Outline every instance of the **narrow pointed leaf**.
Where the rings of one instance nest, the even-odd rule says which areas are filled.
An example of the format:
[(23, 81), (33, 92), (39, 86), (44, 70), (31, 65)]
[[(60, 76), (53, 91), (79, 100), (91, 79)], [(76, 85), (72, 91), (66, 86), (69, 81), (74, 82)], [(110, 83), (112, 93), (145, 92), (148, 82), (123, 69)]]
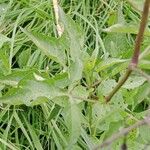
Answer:
[[(134, 25), (130, 24), (117, 24), (113, 25), (105, 29), (103, 29), (104, 32), (117, 33), (124, 33), (137, 34), (138, 32), (139, 26)], [(147, 36), (150, 36), (150, 30), (148, 29), (147, 28), (144, 34)]]
[[(59, 8), (60, 21), (64, 26), (65, 33), (66, 31), (68, 35), (68, 37), (67, 37), (70, 43), (70, 53), (71, 59), (73, 62), (71, 65), (71, 70), (69, 70), (70, 76), (71, 81), (74, 82), (80, 80), (81, 78), (82, 73), (83, 69), (82, 54), (82, 50), (84, 42), (84, 40), (83, 33), (82, 33), (80, 28), (79, 27), (71, 18), (67, 16), (61, 8)], [(75, 72), (73, 71), (74, 69), (75, 71)]]
[(65, 42), (62, 42), (63, 40), (55, 38), (49, 37), (45, 35), (38, 33), (33, 33), (21, 28), (21, 29), (34, 43), (45, 55), (54, 60), (57, 62), (58, 62), (62, 65), (65, 66), (66, 61), (65, 48)]
[(131, 7), (132, 6), (139, 11), (143, 11), (144, 1), (145, 0), (126, 0), (130, 5), (131, 3)]

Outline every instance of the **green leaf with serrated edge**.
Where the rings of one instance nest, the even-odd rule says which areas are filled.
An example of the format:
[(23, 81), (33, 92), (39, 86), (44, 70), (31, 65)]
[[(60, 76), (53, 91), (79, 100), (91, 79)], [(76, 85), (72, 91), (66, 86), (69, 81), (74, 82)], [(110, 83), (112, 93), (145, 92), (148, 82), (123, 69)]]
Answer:
[(130, 76), (123, 86), (123, 88), (129, 89), (133, 89), (138, 87), (142, 85), (143, 85), (146, 80), (144, 77), (136, 76)]
[(60, 39), (49, 37), (45, 35), (39, 33), (35, 33), (29, 32), (26, 30), (22, 28), (21, 29), (34, 43), (45, 55), (54, 60), (57, 62), (58, 62), (65, 67), (66, 61), (66, 57), (65, 53), (66, 43), (62, 42), (61, 38), (63, 38), (63, 35)]
[(105, 131), (109, 130), (109, 127), (111, 122), (119, 122), (117, 121), (123, 120), (123, 116), (125, 115), (122, 110), (118, 107), (113, 105), (114, 106), (103, 105), (98, 102), (94, 104), (93, 107), (92, 117), (93, 119), (93, 125), (95, 128), (96, 131), (98, 129), (103, 130), (107, 130)]
[(67, 32), (69, 37), (68, 37), (70, 41), (70, 53), (73, 61), (75, 61), (76, 58), (81, 58), (81, 50), (83, 46), (84, 42), (83, 43), (84, 39), (83, 34), (81, 31), (80, 27), (68, 16), (63, 12), (63, 10), (59, 7), (60, 22), (62, 22), (64, 26), (64, 30)]
[(119, 34), (121, 33), (109, 33), (104, 39), (105, 48), (107, 49), (111, 57), (116, 58), (129, 58), (130, 55), (132, 50), (131, 45), (130, 46), (127, 38), (125, 34), (123, 33)]
[(61, 20), (59, 20), (64, 26), (65, 33), (66, 31), (68, 35), (68, 40), (70, 43), (70, 55), (73, 62), (71, 65), (71, 72), (69, 69), (70, 77), (70, 78), (72, 82), (80, 80), (82, 76), (83, 67), (82, 56), (82, 51), (81, 51), (83, 47), (84, 42), (83, 38), (84, 40), (83, 33), (82, 34), (81, 30), (77, 24), (69, 17), (65, 14), (61, 8), (59, 6), (59, 14), (60, 18), (59, 19)]
[[(124, 33), (137, 34), (138, 32), (139, 26), (134, 25), (130, 24), (117, 24), (113, 25), (107, 28), (102, 30), (103, 32), (118, 33)], [(146, 29), (144, 33), (146, 36), (150, 36), (150, 30), (148, 29)]]
[[(32, 105), (32, 103), (34, 100), (38, 100), (38, 104), (40, 103), (39, 98), (44, 97), (50, 99), (52, 99), (58, 96), (63, 96), (65, 94), (64, 91), (54, 85), (53, 81), (49, 80), (40, 81), (32, 80), (26, 80), (24, 81), (22, 80), (18, 87), (19, 88), (14, 88), (9, 90), (4, 96), (0, 98), (0, 102), (3, 103), (14, 105), (26, 104), (27, 105)], [(41, 103), (43, 103), (43, 100), (41, 99), (42, 100)]]
[(96, 67), (96, 71), (99, 72), (108, 68), (116, 64), (124, 63), (125, 62), (130, 61), (126, 59), (123, 59), (113, 58), (109, 58), (105, 60), (102, 60)]

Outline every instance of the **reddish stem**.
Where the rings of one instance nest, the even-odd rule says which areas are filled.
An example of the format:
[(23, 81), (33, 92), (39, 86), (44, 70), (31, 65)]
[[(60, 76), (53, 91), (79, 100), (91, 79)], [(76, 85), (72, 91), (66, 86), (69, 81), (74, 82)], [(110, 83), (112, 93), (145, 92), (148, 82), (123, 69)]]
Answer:
[(144, 31), (146, 27), (146, 25), (148, 18), (150, 4), (150, 0), (145, 0), (142, 16), (140, 26), (139, 31), (136, 38), (134, 50), (134, 53), (132, 57), (131, 61), (125, 74), (121, 80), (120, 80), (116, 86), (109, 94), (109, 95), (105, 97), (107, 103), (108, 102), (111, 100), (111, 99), (115, 94), (122, 86), (126, 81), (132, 72), (133, 69), (137, 67), (138, 63), (139, 53), (140, 53), (140, 49), (144, 34)]

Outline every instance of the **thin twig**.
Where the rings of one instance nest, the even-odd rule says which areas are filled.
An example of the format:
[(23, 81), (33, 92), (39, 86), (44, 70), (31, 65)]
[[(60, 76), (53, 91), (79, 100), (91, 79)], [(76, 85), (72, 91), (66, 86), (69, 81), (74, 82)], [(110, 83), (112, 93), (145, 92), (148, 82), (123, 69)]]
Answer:
[(122, 129), (119, 133), (114, 134), (109, 138), (105, 140), (102, 144), (97, 145), (94, 149), (95, 150), (100, 150), (98, 149), (103, 148), (112, 144), (114, 141), (127, 134), (134, 129), (135, 129), (141, 126), (148, 124), (149, 126), (150, 122), (150, 116), (146, 116), (148, 117), (144, 117), (146, 118), (137, 122), (131, 126), (130, 126), (127, 128)]
[(115, 88), (111, 91), (109, 95), (105, 97), (107, 103), (108, 102), (111, 100), (111, 99), (115, 94), (122, 86), (126, 81), (132, 72), (133, 68), (137, 67), (138, 63), (139, 55), (140, 51), (141, 43), (143, 39), (144, 33), (145, 27), (146, 29), (146, 24), (148, 19), (149, 9), (150, 4), (150, 0), (145, 0), (142, 16), (140, 26), (139, 31), (136, 38), (134, 50), (134, 53), (130, 63), (126, 72), (122, 79), (119, 81)]
[(132, 71), (133, 70), (128, 69), (127, 70), (122, 79), (121, 80), (120, 79), (118, 83), (114, 88), (109, 94), (109, 95), (105, 97), (107, 103), (108, 102), (111, 100), (111, 99), (115, 94), (121, 87), (126, 81), (130, 75)]
[(53, 0), (54, 13), (55, 13), (56, 24), (58, 35), (60, 38), (63, 33), (63, 29), (59, 23), (59, 12), (58, 1), (57, 0)]
[(144, 35), (144, 31), (147, 23), (148, 17), (149, 12), (150, 0), (145, 0), (145, 4), (144, 5), (142, 17), (140, 25), (139, 32), (136, 39), (134, 50), (134, 52), (131, 63), (132, 63), (131, 66), (132, 64), (137, 66), (139, 57), (140, 49), (142, 40)]

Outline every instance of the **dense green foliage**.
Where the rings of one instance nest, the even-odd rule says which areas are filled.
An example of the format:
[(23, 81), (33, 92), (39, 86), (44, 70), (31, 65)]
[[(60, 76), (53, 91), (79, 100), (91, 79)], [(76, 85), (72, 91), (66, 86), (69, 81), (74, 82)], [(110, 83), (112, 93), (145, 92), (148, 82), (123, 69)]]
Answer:
[[(69, 149), (67, 150), (93, 149), (95, 145), (102, 142), (120, 129), (131, 125), (143, 118), (147, 114), (150, 101), (150, 85), (146, 78), (140, 74), (133, 72), (127, 81), (119, 91), (115, 94), (110, 103), (106, 104), (104, 98), (113, 88), (126, 69), (132, 56), (135, 38), (139, 27), (141, 12), (141, 4), (130, 0), (126, 1), (110, 0), (106, 1), (102, 0), (70, 0), (61, 0), (60, 3), (61, 8), (59, 9), (60, 23), (64, 29), (64, 34), (58, 39), (52, 2), (44, 0), (0, 0), (0, 105), (0, 150), (5, 150), (9, 149), (16, 150), (30, 150)], [(143, 149), (150, 141), (150, 128), (147, 126), (143, 126), (134, 130), (127, 135), (127, 145), (129, 150)], [(142, 45), (139, 67), (148, 74), (150, 73), (150, 52), (149, 50), (150, 32), (147, 27)], [(124, 137), (113, 142), (111, 146), (113, 150), (119, 150), (124, 140)]]

